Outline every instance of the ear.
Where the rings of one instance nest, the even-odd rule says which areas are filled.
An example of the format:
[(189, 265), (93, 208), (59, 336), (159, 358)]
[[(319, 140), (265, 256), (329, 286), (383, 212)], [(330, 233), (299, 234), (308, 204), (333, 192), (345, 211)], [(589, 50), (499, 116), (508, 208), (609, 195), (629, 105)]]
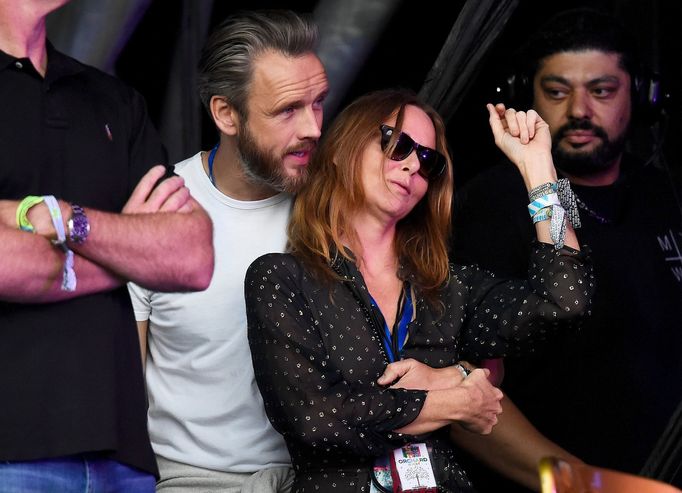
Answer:
[(214, 96), (211, 97), (209, 106), (214, 122), (219, 130), (224, 134), (233, 136), (237, 134), (239, 126), (239, 115), (234, 106), (230, 104), (226, 98), (222, 96)]

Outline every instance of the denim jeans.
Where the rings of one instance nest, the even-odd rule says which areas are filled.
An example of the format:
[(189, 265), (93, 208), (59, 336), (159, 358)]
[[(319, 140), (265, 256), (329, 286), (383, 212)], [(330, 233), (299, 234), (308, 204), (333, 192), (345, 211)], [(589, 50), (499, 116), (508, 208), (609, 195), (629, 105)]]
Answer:
[(5, 493), (153, 493), (155, 489), (155, 479), (153, 475), (136, 469), (116, 461), (95, 456), (71, 456), (43, 460), (8, 462), (0, 461), (0, 492)]

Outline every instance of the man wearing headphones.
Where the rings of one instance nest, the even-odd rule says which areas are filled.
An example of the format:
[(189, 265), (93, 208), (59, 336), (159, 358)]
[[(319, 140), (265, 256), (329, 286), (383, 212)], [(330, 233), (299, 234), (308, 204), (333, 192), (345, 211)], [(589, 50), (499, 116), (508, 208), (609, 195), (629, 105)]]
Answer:
[[(557, 14), (530, 39), (522, 56), (534, 108), (550, 126), (553, 140), (552, 154), (558, 171), (572, 183), (582, 223), (580, 238), (592, 249), (597, 285), (592, 316), (579, 334), (566, 334), (531, 358), (505, 360), (504, 390), (543, 434), (586, 462), (639, 474), (682, 398), (682, 255), (682, 223), (680, 205), (668, 174), (648, 160), (645, 164), (625, 151), (633, 116), (655, 101), (638, 97), (642, 81), (638, 78), (631, 41), (623, 28), (609, 15), (587, 9), (578, 9)], [(533, 228), (530, 216), (516, 214), (516, 203), (529, 201), (523, 184), (510, 166), (498, 166), (478, 175), (459, 191), (453, 226), (453, 256), (457, 262), (475, 262), (504, 276), (525, 276)], [(514, 485), (497, 483), (488, 491), (514, 491)]]

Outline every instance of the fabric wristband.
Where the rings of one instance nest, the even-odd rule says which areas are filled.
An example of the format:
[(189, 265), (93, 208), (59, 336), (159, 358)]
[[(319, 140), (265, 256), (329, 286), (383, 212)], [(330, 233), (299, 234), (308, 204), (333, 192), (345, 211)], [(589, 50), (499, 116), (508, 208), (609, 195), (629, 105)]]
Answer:
[(554, 182), (548, 182), (540, 185), (530, 190), (528, 195), (531, 203), (544, 196), (555, 193), (558, 195), (559, 201), (566, 213), (567, 218), (575, 229), (581, 228), (581, 222), (575, 196), (571, 188), (568, 178), (562, 178)]
[(542, 221), (549, 220), (551, 219), (552, 215), (552, 208), (553, 207), (549, 206), (541, 209), (534, 215), (533, 214), (532, 220), (533, 224), (535, 224)]
[(531, 217), (535, 216), (539, 210), (556, 205), (560, 205), (560, 201), (558, 195), (555, 193), (551, 193), (537, 198), (528, 205), (528, 209)]
[(568, 179), (563, 178), (554, 183), (548, 182), (533, 188), (529, 192), (530, 203), (528, 209), (534, 224), (549, 219), (550, 223), (550, 237), (556, 249), (561, 249), (564, 245), (567, 223), (567, 219), (575, 229), (580, 228), (581, 223), (575, 196), (572, 190)]
[(34, 206), (44, 201), (43, 196), (27, 196), (18, 205), (16, 213), (16, 217), (17, 227), (23, 231), (31, 232), (32, 233), (36, 231), (28, 219), (27, 215), (29, 210)]
[(52, 240), (53, 244), (61, 248), (65, 254), (65, 259), (63, 271), (63, 277), (61, 289), (65, 291), (72, 291), (76, 290), (77, 280), (74, 268), (74, 254), (66, 244), (66, 238), (64, 226), (60, 207), (54, 196), (46, 194), (43, 198), (49, 210), (53, 225), (57, 234), (57, 240)]

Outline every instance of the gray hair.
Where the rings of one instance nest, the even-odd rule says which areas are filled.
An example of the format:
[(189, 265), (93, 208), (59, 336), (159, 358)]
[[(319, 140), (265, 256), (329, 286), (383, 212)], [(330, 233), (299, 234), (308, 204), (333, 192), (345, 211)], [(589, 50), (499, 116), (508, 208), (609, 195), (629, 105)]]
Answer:
[(208, 39), (203, 49), (198, 68), (198, 86), (200, 99), (210, 114), (209, 102), (214, 95), (224, 96), (240, 115), (247, 117), (248, 90), (253, 74), (253, 62), (260, 55), (269, 50), (293, 57), (315, 52), (318, 40), (318, 28), (310, 18), (287, 10), (259, 10), (240, 12), (228, 18), (215, 29)]

